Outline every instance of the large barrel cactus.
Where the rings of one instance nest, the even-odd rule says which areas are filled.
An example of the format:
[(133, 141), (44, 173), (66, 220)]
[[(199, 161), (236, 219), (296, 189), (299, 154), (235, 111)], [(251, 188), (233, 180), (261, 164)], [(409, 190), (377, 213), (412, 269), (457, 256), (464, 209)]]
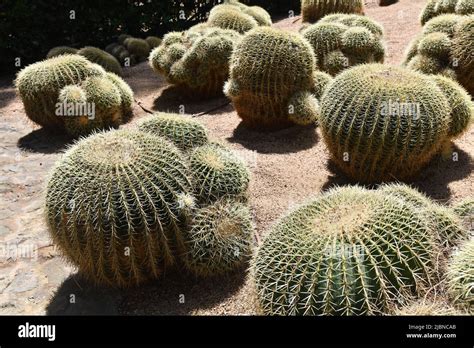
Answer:
[(112, 72), (118, 75), (122, 75), (122, 69), (118, 60), (112, 55), (107, 52), (95, 47), (87, 46), (77, 51), (77, 54), (81, 55), (85, 57), (92, 62), (97, 64), (103, 67), (107, 71)]
[(46, 218), (52, 238), (67, 259), (86, 277), (96, 283), (123, 287), (135, 285), (145, 280), (156, 277), (168, 266), (174, 263), (174, 252), (184, 246), (182, 231), (183, 225), (187, 218), (187, 203), (191, 188), (186, 161), (176, 147), (164, 139), (153, 135), (136, 131), (120, 130), (96, 134), (80, 141), (67, 152), (52, 171), (46, 194)]
[(249, 186), (250, 174), (248, 169), (244, 161), (230, 150), (219, 144), (211, 143), (194, 149), (190, 157), (190, 167), (192, 172), (196, 194), (201, 202), (213, 202), (221, 198), (228, 197), (244, 197)]
[(385, 51), (382, 41), (383, 29), (379, 24), (366, 17), (358, 15), (340, 14), (326, 16), (317, 23), (307, 27), (302, 31), (302, 35), (308, 40), (313, 48), (317, 58), (317, 67), (322, 70), (334, 75), (349, 67), (359, 64), (377, 62), (383, 62)]
[(392, 195), (403, 200), (408, 204), (412, 205), (414, 210), (418, 211), (426, 220), (431, 227), (434, 235), (441, 245), (450, 248), (469, 238), (468, 230), (463, 225), (462, 219), (448, 208), (436, 203), (417, 190), (406, 185), (394, 183), (381, 186), (379, 190), (384, 194)]
[(474, 0), (428, 0), (428, 1), (423, 10), (421, 15), (420, 20), (423, 25), (430, 20), (435, 17), (444, 14), (454, 14), (465, 15), (474, 14)]
[(56, 116), (56, 106), (61, 89), (69, 85), (79, 84), (87, 78), (96, 76), (100, 77), (106, 74), (103, 68), (93, 63), (81, 56), (68, 54), (59, 56), (29, 65), (19, 72), (16, 81), (16, 86), (26, 111), (27, 117), (35, 123), (47, 128), (53, 129), (62, 128), (64, 123), (64, 118)]
[[(401, 67), (392, 67), (379, 64), (369, 64), (354, 67), (339, 74), (327, 88), (321, 102), (321, 116), (319, 120), (325, 141), (332, 154), (332, 158), (344, 173), (353, 179), (362, 182), (377, 182), (395, 180), (404, 180), (414, 176), (439, 150), (445, 144), (465, 130), (469, 122), (453, 121), (459, 118), (467, 117), (472, 118), (472, 114), (457, 113), (459, 105), (450, 105), (445, 91), (438, 86), (436, 79)], [(466, 100), (468, 110), (473, 110), (471, 102)], [(457, 127), (462, 123), (464, 127)]]
[(254, 229), (250, 212), (247, 206), (242, 203), (223, 200), (221, 200), (213, 204), (200, 209), (196, 213), (193, 219), (190, 231), (186, 235), (186, 251), (183, 256), (186, 267), (192, 272), (200, 276), (211, 276), (218, 275), (230, 272), (242, 267), (251, 255), (254, 242)]
[(205, 97), (211, 97), (222, 95), (224, 83), (229, 74), (229, 62), (234, 46), (240, 41), (241, 37), (236, 31), (202, 27), (192, 29), (187, 32), (181, 33), (172, 32), (165, 36), (161, 45), (152, 51), (149, 62), (155, 71), (165, 76), (170, 83), (174, 84), (190, 96)]
[(474, 240), (472, 239), (463, 245), (462, 245), (460, 249), (452, 255), (452, 257), (448, 265), (447, 279), (448, 285), (448, 291), (454, 302), (467, 309), (472, 313), (474, 306)]
[(466, 16), (451, 14), (445, 14), (432, 19), (425, 24), (422, 34), (415, 38), (407, 51), (404, 64), (411, 69), (427, 74), (436, 74), (443, 75), (452, 79), (457, 79), (470, 94), (474, 95), (474, 86), (472, 82), (474, 74), (474, 60), (471, 55), (474, 50), (474, 15)]
[(276, 315), (360, 315), (390, 313), (401, 303), (408, 302), (411, 298), (424, 292), (432, 281), (436, 281), (434, 261), (437, 253), (436, 245), (425, 221), (411, 206), (394, 197), (354, 186), (334, 189), (295, 210), (280, 220), (266, 236), (252, 260), (251, 272), (260, 305), (264, 313)]
[(235, 6), (227, 5), (218, 5), (211, 10), (207, 24), (212, 27), (217, 27), (223, 29), (233, 30), (239, 32), (237, 33), (243, 34), (259, 26), (259, 24), (252, 16), (245, 13), (241, 11), (239, 7)]
[(323, 17), (328, 14), (335, 13), (349, 13), (364, 14), (364, 4), (363, 0), (301, 0), (301, 10), (303, 22), (315, 23), (316, 22)]
[(252, 128), (265, 129), (281, 129), (295, 124), (308, 125), (317, 123), (319, 107), (315, 94), (321, 94), (321, 90), (328, 81), (327, 76), (316, 70), (316, 61), (313, 50), (307, 41), (297, 34), (266, 27), (262, 27), (254, 30), (245, 36), (232, 55), (230, 73), (230, 80), (226, 83), (225, 90), (226, 95), (231, 98), (236, 109), (245, 126)]
[(189, 151), (197, 147), (207, 144), (209, 142), (207, 129), (199, 122), (190, 118), (190, 117), (177, 114), (165, 113), (159, 113), (142, 120), (138, 126), (139, 130), (158, 135), (166, 138), (175, 144), (179, 148), (184, 151)]

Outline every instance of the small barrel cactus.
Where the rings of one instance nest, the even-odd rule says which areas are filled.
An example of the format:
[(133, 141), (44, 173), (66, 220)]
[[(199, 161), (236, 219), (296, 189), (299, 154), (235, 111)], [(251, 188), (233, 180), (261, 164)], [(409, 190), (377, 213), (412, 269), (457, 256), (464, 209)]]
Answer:
[(187, 152), (197, 147), (207, 144), (209, 142), (207, 129), (199, 122), (183, 115), (167, 113), (158, 113), (141, 121), (138, 126), (139, 130), (158, 135), (166, 138), (172, 142), (180, 149)]
[(335, 13), (349, 13), (364, 14), (364, 4), (362, 0), (301, 0), (301, 10), (303, 22), (314, 23), (328, 14)]
[(414, 302), (397, 309), (394, 313), (394, 315), (401, 316), (452, 316), (463, 315), (463, 312), (440, 300), (434, 301), (430, 301), (421, 300)]
[(306, 27), (301, 33), (309, 42), (313, 48), (317, 59), (317, 67), (322, 70), (334, 75), (351, 66), (358, 64), (378, 62), (383, 62), (385, 53), (384, 46), (382, 42), (383, 29), (380, 25), (366, 17), (357, 15), (336, 14), (327, 16), (317, 23)]
[(63, 55), (32, 64), (26, 67), (18, 73), (15, 83), (29, 119), (35, 123), (47, 128), (55, 130), (63, 128), (64, 122), (64, 118), (56, 116), (56, 110), (59, 94), (61, 89), (69, 85), (79, 84), (87, 78), (95, 76), (105, 76), (106, 73), (103, 68), (78, 55)]
[(112, 72), (118, 75), (122, 75), (122, 69), (118, 60), (112, 55), (107, 52), (95, 47), (87, 46), (78, 51), (77, 54), (85, 57), (92, 62), (97, 64), (103, 67), (107, 71)]
[(247, 206), (242, 203), (224, 200), (222, 200), (200, 209), (196, 212), (192, 222), (190, 231), (186, 235), (186, 251), (183, 257), (184, 263), (188, 270), (200, 276), (211, 276), (224, 274), (235, 270), (241, 268), (252, 254), (252, 247), (254, 243), (254, 228), (250, 212)]
[(137, 38), (128, 38), (124, 41), (124, 45), (131, 55), (133, 55), (137, 58), (139, 62), (147, 60), (150, 52), (150, 47), (146, 40)]
[[(257, 6), (248, 6), (243, 4), (236, 0), (227, 0), (224, 5), (231, 5), (236, 6), (243, 12), (248, 15), (252, 16), (257, 22), (261, 26), (271, 26), (273, 23), (270, 14), (266, 10), (261, 7)], [(214, 7), (217, 8), (218, 6)]]
[(151, 50), (157, 47), (161, 44), (162, 40), (161, 38), (154, 36), (148, 36), (145, 40), (148, 44)]
[(233, 30), (239, 32), (237, 33), (243, 34), (259, 26), (259, 23), (251, 16), (241, 11), (238, 7), (229, 5), (218, 5), (211, 10), (207, 24), (212, 27), (217, 27), (223, 29)]
[(45, 211), (49, 230), (53, 240), (68, 260), (87, 278), (96, 283), (122, 287), (132, 286), (151, 278), (156, 278), (164, 269), (175, 261), (174, 250), (184, 242), (182, 232), (183, 222), (187, 213), (184, 202), (192, 190), (186, 161), (176, 147), (163, 138), (136, 131), (120, 130), (96, 134), (80, 141), (68, 151), (53, 169), (47, 190)]
[(249, 171), (244, 161), (241, 159), (230, 150), (218, 144), (213, 143), (196, 148), (190, 156), (190, 165), (195, 187), (196, 195), (201, 202), (212, 202), (225, 197), (238, 197), (245, 196), (249, 184), (250, 176)]
[(132, 107), (134, 100), (134, 94), (132, 90), (128, 84), (120, 77), (113, 73), (106, 73), (108, 79), (113, 82), (113, 83), (118, 90), (120, 94), (121, 100), (121, 115), (122, 123), (126, 123), (132, 119), (133, 115), (133, 107)]
[(204, 28), (197, 30), (193, 30), (183, 33), (171, 33), (166, 35), (161, 45), (150, 54), (150, 63), (155, 71), (165, 76), (169, 82), (177, 86), (184, 92), (191, 96), (208, 98), (222, 95), (224, 83), (229, 76), (229, 62), (234, 46), (240, 41), (241, 36), (233, 30), (226, 30), (215, 28)]
[(319, 120), (325, 141), (331, 152), (334, 161), (346, 175), (355, 180), (366, 183), (407, 179), (413, 177), (447, 143), (453, 138), (452, 134), (459, 134), (459, 122), (452, 122), (459, 116), (453, 116), (457, 106), (448, 104), (448, 98), (433, 78), (401, 67), (392, 67), (379, 64), (368, 64), (354, 67), (339, 74), (327, 88), (321, 102), (321, 116)]
[(421, 35), (414, 39), (406, 53), (404, 64), (411, 69), (427, 74), (439, 74), (453, 79), (457, 79), (470, 94), (474, 95), (474, 86), (472, 82), (474, 74), (474, 60), (471, 55), (474, 49), (474, 15), (466, 16), (451, 14), (445, 14), (434, 18), (427, 22), (424, 27)]
[(125, 40), (129, 38), (132, 38), (132, 36), (127, 34), (120, 34), (117, 39), (117, 41), (120, 45), (124, 45)]
[(472, 198), (467, 198), (456, 204), (452, 207), (453, 212), (462, 220), (466, 229), (470, 231), (474, 231), (474, 199)]
[(451, 259), (448, 265), (447, 277), (448, 291), (455, 303), (466, 308), (472, 313), (474, 306), (474, 239), (471, 240), (462, 245), (460, 249), (452, 255)]
[(454, 14), (465, 15), (474, 14), (474, 0), (428, 0), (428, 1), (423, 10), (421, 15), (420, 20), (423, 25), (433, 18), (445, 14)]
[(55, 57), (66, 54), (76, 54), (78, 50), (74, 48), (66, 46), (57, 46), (59, 47), (55, 47), (49, 50), (46, 57), (47, 59)]
[(327, 75), (317, 76), (322, 72), (317, 72), (315, 54), (308, 42), (298, 34), (287, 32), (272, 28), (261, 27), (245, 35), (240, 44), (236, 47), (231, 59), (230, 80), (226, 82), (225, 93), (232, 101), (245, 126), (253, 128), (274, 130), (288, 127), (295, 124), (302, 125), (316, 124), (318, 119), (319, 107), (315, 94), (320, 94), (324, 86), (328, 81)]
[(382, 185), (379, 189), (383, 194), (392, 195), (403, 200), (408, 204), (412, 205), (414, 209), (426, 219), (427, 223), (431, 226), (435, 236), (441, 245), (448, 248), (452, 247), (467, 239), (469, 235), (468, 230), (464, 228), (461, 219), (448, 208), (434, 202), (417, 190), (406, 185), (397, 183)]
[(266, 236), (252, 260), (251, 271), (260, 306), (264, 313), (275, 315), (361, 315), (389, 313), (400, 303), (408, 302), (412, 297), (423, 293), (436, 278), (434, 262), (437, 249), (425, 221), (408, 205), (394, 197), (352, 186), (333, 189), (312, 201), (296, 209), (277, 223)]

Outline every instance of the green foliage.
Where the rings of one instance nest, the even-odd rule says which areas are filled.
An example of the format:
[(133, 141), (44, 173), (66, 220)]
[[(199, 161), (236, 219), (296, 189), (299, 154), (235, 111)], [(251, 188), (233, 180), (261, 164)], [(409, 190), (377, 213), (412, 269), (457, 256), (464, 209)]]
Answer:
[(101, 66), (107, 71), (112, 72), (118, 75), (122, 75), (122, 69), (118, 60), (112, 55), (107, 52), (95, 47), (87, 46), (77, 51), (77, 54), (81, 55), (87, 58), (88, 60)]
[(76, 54), (78, 50), (74, 48), (66, 46), (60, 46), (52, 48), (47, 54), (46, 57), (47, 59), (62, 55), (67, 54)]
[(474, 262), (474, 240), (471, 240), (462, 245), (459, 251), (454, 253), (448, 265), (447, 279), (448, 285), (448, 290), (450, 295), (456, 304), (466, 308), (471, 312), (474, 305), (474, 270), (473, 266)]
[(407, 302), (415, 296), (422, 294), (436, 278), (434, 263), (437, 251), (427, 224), (411, 207), (395, 197), (355, 186), (349, 186), (331, 190), (306, 204), (297, 208), (281, 219), (269, 232), (258, 249), (252, 261), (251, 272), (261, 308), (265, 314), (278, 315), (364, 315), (390, 313), (401, 303)]
[(382, 42), (383, 30), (379, 24), (365, 17), (359, 15), (339, 14), (326, 16), (316, 24), (307, 26), (301, 33), (309, 42), (313, 48), (316, 55), (318, 68), (331, 74), (336, 75), (347, 68), (357, 64), (376, 62), (383, 62), (385, 53), (385, 50)]
[(222, 200), (200, 209), (195, 214), (190, 230), (187, 234), (186, 241), (186, 252), (183, 256), (186, 267), (192, 272), (200, 276), (213, 276), (231, 272), (242, 267), (251, 255), (252, 251), (254, 233), (254, 229), (250, 212), (247, 206), (241, 203), (224, 200)]
[(242, 37), (235, 31), (200, 26), (183, 33), (170, 33), (165, 36), (161, 45), (152, 51), (149, 62), (155, 71), (165, 76), (169, 82), (176, 85), (184, 92), (192, 96), (208, 98), (222, 94), (224, 83), (229, 74), (229, 63), (232, 52), (235, 46)]
[(191, 185), (185, 160), (176, 148), (162, 138), (141, 132), (121, 130), (96, 134), (80, 141), (68, 151), (53, 169), (47, 188), (45, 211), (49, 230), (53, 240), (67, 259), (78, 268), (80, 273), (97, 284), (125, 287), (134, 285), (157, 276), (175, 261), (173, 252), (183, 245), (182, 225), (186, 214), (184, 201), (191, 191)]
[(422, 12), (420, 20), (423, 25), (433, 18), (445, 14), (452, 14), (467, 15), (474, 14), (474, 1), (470, 0), (429, 0)]
[(453, 120), (451, 120), (453, 109), (445, 95), (432, 78), (401, 67), (391, 67), (378, 64), (368, 64), (354, 67), (339, 74), (327, 89), (322, 99), (320, 123), (325, 141), (332, 154), (332, 158), (342, 171), (352, 179), (362, 182), (377, 182), (395, 180), (404, 180), (414, 176), (440, 149), (451, 138), (450, 134)]
[(249, 184), (250, 174), (245, 162), (228, 149), (218, 144), (212, 143), (195, 149), (190, 156), (190, 166), (193, 178), (196, 195), (201, 202), (213, 202), (221, 198), (228, 197), (235, 197), (239, 198), (245, 196)]
[(139, 130), (147, 132), (164, 137), (171, 141), (180, 149), (184, 151), (189, 151), (197, 147), (204, 145), (208, 143), (208, 130), (200, 123), (187, 116), (177, 114), (163, 113), (158, 113), (141, 121), (138, 126)]
[(364, 14), (364, 4), (362, 0), (301, 0), (301, 10), (303, 21), (304, 22), (314, 23), (328, 14), (335, 13), (351, 13)]
[(270, 130), (288, 127), (296, 123), (302, 125), (315, 124), (318, 118), (319, 108), (317, 101), (313, 94), (318, 85), (315, 80), (316, 64), (313, 50), (307, 41), (297, 34), (272, 28), (260, 27), (245, 35), (232, 54), (230, 72), (230, 77), (224, 88), (226, 95), (231, 98), (240, 118), (247, 127)]

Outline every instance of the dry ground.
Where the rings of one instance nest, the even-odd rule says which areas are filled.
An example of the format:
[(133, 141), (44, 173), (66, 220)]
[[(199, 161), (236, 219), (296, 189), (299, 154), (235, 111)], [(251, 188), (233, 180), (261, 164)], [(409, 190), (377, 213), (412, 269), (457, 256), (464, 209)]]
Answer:
[[(156, 283), (125, 292), (90, 288), (75, 275), (73, 268), (66, 265), (51, 245), (42, 217), (41, 207), (48, 170), (70, 141), (62, 137), (47, 134), (28, 122), (10, 80), (0, 80), (1, 147), (0, 164), (0, 242), (4, 247), (0, 249), (0, 314), (251, 314), (255, 313), (250, 285), (242, 273), (222, 278), (200, 280), (182, 273), (170, 273)], [(318, 130), (295, 128), (268, 134), (252, 132), (240, 126), (239, 118), (231, 105), (227, 105), (198, 118), (209, 128), (212, 136), (225, 142), (248, 161), (252, 172), (250, 200), (254, 213), (258, 234), (262, 235), (278, 217), (290, 208), (334, 185), (349, 183), (332, 165)], [(474, 194), (473, 156), (474, 146), (474, 129), (455, 142), (454, 150), (457, 154), (457, 161), (436, 159), (421, 174), (414, 184), (433, 198), (443, 202), (455, 202)], [(145, 62), (126, 71), (125, 78), (135, 92), (137, 99), (148, 109), (163, 111), (177, 111), (183, 105), (187, 114), (196, 114), (226, 104), (226, 98), (196, 102), (185, 99), (152, 72)], [(422, 29), (417, 21), (425, 0), (401, 0), (396, 4), (386, 7), (379, 7), (371, 0), (367, 7), (367, 15), (381, 23), (385, 27), (388, 51), (387, 64), (400, 64), (409, 41)], [(289, 30), (298, 30), (301, 23), (292, 18), (278, 21), (274, 26)], [(136, 120), (146, 115), (137, 104), (135, 108)], [(76, 303), (70, 302), (72, 294)], [(125, 127), (132, 127), (135, 121)]]

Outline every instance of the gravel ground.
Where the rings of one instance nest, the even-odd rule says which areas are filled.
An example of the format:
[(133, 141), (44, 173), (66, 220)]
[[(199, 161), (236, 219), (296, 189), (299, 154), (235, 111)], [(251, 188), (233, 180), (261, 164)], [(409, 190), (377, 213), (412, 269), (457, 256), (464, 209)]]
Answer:
[[(91, 288), (75, 274), (75, 270), (63, 261), (49, 239), (42, 215), (42, 204), (48, 171), (71, 141), (65, 138), (47, 134), (27, 120), (21, 102), (15, 95), (11, 80), (0, 79), (0, 133), (1, 137), (0, 172), (0, 314), (201, 314), (212, 315), (227, 314), (242, 315), (255, 314), (255, 305), (250, 284), (243, 271), (227, 277), (202, 280), (179, 272), (171, 272), (155, 283), (125, 292)], [(136, 97), (145, 108), (158, 111), (178, 111), (183, 105), (186, 113), (196, 114), (220, 107), (198, 118), (209, 128), (212, 137), (225, 142), (248, 161), (252, 174), (250, 200), (259, 236), (263, 235), (279, 216), (292, 207), (335, 185), (347, 184), (347, 180), (332, 164), (318, 130), (297, 127), (269, 134), (251, 132), (240, 126), (240, 121), (235, 111), (225, 98), (195, 102), (183, 99), (173, 87), (167, 86), (163, 79), (153, 73), (146, 62), (125, 71), (125, 79), (135, 91)], [(436, 159), (426, 168), (412, 184), (433, 198), (442, 202), (455, 202), (474, 194), (473, 154), (474, 144), (474, 129), (454, 143), (453, 151), (457, 153), (457, 161)], [(386, 30), (387, 64), (400, 64), (409, 41), (422, 29), (417, 21), (425, 0), (402, 0), (388, 7), (379, 7), (371, 0), (367, 7), (367, 15), (381, 23)], [(287, 30), (298, 30), (302, 23), (295, 18), (278, 20), (275, 26)], [(134, 127), (134, 122), (147, 114), (136, 104), (134, 121), (124, 127)]]

